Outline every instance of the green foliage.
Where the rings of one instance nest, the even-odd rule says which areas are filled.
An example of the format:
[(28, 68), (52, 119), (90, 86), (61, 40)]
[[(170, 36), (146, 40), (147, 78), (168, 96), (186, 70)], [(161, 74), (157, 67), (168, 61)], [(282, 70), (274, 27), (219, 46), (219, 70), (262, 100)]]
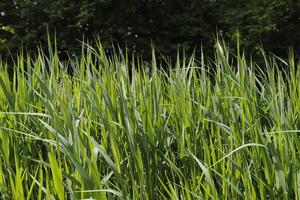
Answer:
[(79, 2), (67, 0), (58, 0), (54, 1), (44, 0), (27, 1), (23, 0), (8, 0), (0, 2), (0, 54), (5, 57), (10, 49), (12, 53), (17, 51), (21, 43), (30, 52), (35, 52), (36, 48), (40, 43), (46, 48), (48, 42), (44, 39), (47, 32), (47, 26), (52, 36), (56, 35), (60, 57), (67, 59), (66, 52), (80, 54), (80, 41), (84, 38), (91, 41), (95, 34), (100, 36), (104, 46), (109, 48), (112, 41), (118, 43), (121, 47), (126, 48), (131, 52), (136, 52), (148, 58), (152, 58), (149, 45), (153, 41), (158, 51), (170, 56), (176, 57), (178, 45), (184, 48), (188, 52), (192, 52), (196, 46), (200, 54), (201, 44), (204, 51), (213, 55), (211, 47), (214, 42), (213, 34), (216, 30), (223, 31), (223, 36), (228, 38), (233, 46), (236, 42), (236, 34), (239, 29), (243, 47), (251, 52), (257, 53), (259, 44), (262, 43), (266, 49), (284, 57), (289, 45), (294, 45), (296, 55), (299, 55), (300, 35), (299, 23), (300, 17), (300, 5), (298, 1), (292, 0), (268, 0), (263, 2), (252, 0), (247, 1), (203, 0), (125, 0), (95, 0), (91, 1), (85, 0)]
[(300, 23), (300, 4), (298, 1), (290, 0), (286, 1), (280, 0), (257, 1), (253, 0), (245, 1), (220, 1), (224, 3), (219, 3), (220, 14), (218, 18), (221, 22), (220, 27), (224, 30), (226, 34), (234, 43), (236, 40), (236, 33), (238, 28), (240, 34), (241, 44), (246, 48), (254, 53), (259, 53), (260, 44), (261, 44), (273, 53), (287, 57), (286, 54), (288, 45), (294, 45), (298, 52), (297, 53), (299, 56), (299, 51), (298, 47), (300, 43), (299, 36), (299, 28), (298, 24)]
[[(300, 114), (299, 96), (300, 92), (300, 66), (296, 64), (292, 52), (288, 62), (278, 58), (265, 56), (265, 66), (255, 66), (247, 62), (244, 55), (230, 56), (229, 51), (224, 45), (216, 42), (215, 59), (210, 62), (203, 55), (199, 58), (182, 56), (175, 65), (168, 64), (168, 71), (160, 70), (154, 49), (152, 52), (152, 63), (147, 63), (140, 59), (119, 53), (115, 53), (108, 59), (100, 42), (95, 49), (85, 43), (81, 56), (66, 63), (60, 60), (56, 49), (49, 49), (48, 57), (41, 50), (36, 57), (19, 55), (13, 77), (9, 78), (8, 65), (2, 62), (0, 68), (0, 193), (1, 199), (191, 199), (300, 199), (300, 173), (299, 150)], [(279, 64), (285, 65), (289, 71), (278, 71)], [(68, 72), (69, 66), (73, 67), (71, 76)], [(267, 72), (262, 72), (260, 68), (268, 68)], [(215, 69), (214, 73), (208, 69)]]

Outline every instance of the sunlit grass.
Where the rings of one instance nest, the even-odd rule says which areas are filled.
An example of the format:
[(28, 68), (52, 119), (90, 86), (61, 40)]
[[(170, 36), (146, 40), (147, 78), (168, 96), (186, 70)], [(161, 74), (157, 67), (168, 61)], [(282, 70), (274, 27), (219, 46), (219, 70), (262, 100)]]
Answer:
[[(300, 199), (300, 164), (299, 160), (300, 140), (300, 68), (292, 57), (286, 62), (278, 58), (265, 56), (265, 65), (258, 66), (246, 61), (244, 55), (230, 56), (224, 45), (216, 41), (215, 59), (209, 61), (203, 56), (179, 57), (175, 65), (163, 63), (165, 71), (156, 60), (154, 50), (152, 62), (147, 63), (118, 52), (108, 59), (99, 42), (95, 49), (85, 44), (81, 56), (68, 62), (61, 62), (55, 49), (50, 49), (46, 56), (41, 50), (35, 58), (21, 55), (15, 63), (13, 77), (9, 78), (8, 65), (1, 61), (0, 69), (0, 199), (30, 199), (197, 199)], [(285, 66), (286, 71), (278, 71), (279, 65)]]

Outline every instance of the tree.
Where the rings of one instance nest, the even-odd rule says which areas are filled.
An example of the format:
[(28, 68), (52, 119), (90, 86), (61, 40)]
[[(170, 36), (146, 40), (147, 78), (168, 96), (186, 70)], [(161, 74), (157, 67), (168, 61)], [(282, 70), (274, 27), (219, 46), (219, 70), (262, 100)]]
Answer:
[(225, 34), (232, 44), (236, 44), (236, 33), (239, 31), (242, 46), (252, 53), (258, 53), (259, 49), (258, 47), (262, 44), (264, 48), (281, 56), (286, 55), (289, 45), (294, 45), (299, 54), (299, 49), (300, 36), (299, 38), (300, 30), (300, 5), (298, 1), (290, 0), (286, 1), (282, 0), (274, 0), (258, 1), (252, 0), (244, 1), (240, 0), (236, 1), (229, 1), (221, 0), (218, 5), (218, 9), (220, 14), (217, 18), (219, 19), (219, 26), (223, 29)]
[(247, 51), (256, 52), (258, 44), (262, 44), (265, 48), (281, 56), (287, 51), (288, 45), (293, 44), (299, 55), (300, 33), (300, 3), (296, 0), (272, 0), (260, 1), (250, 0), (246, 1), (240, 0), (233, 1), (221, 0), (139, 0), (83, 0), (79, 2), (72, 0), (8, 0), (0, 2), (0, 53), (3, 57), (8, 55), (8, 48), (12, 52), (16, 52), (21, 44), (30, 52), (35, 52), (38, 45), (47, 46), (47, 26), (52, 38), (56, 33), (56, 40), (62, 56), (67, 52), (80, 52), (80, 40), (85, 39), (92, 40), (97, 33), (108, 48), (112, 41), (117, 43), (123, 48), (127, 47), (130, 52), (137, 52), (146, 57), (151, 54), (150, 47), (151, 40), (155, 44), (158, 51), (168, 55), (175, 56), (179, 45), (190, 53), (196, 45), (199, 51), (201, 44), (206, 52), (210, 52), (214, 42), (214, 35), (217, 30), (221, 31), (231, 45), (236, 45), (236, 34), (238, 29), (241, 36), (241, 44)]

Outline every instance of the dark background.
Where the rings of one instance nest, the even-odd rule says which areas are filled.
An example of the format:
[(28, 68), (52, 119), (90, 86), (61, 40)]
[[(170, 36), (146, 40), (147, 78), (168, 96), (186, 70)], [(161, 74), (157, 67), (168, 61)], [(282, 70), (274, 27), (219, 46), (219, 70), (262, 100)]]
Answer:
[(66, 58), (66, 52), (78, 54), (81, 50), (80, 40), (86, 39), (93, 41), (95, 35), (99, 35), (102, 42), (107, 49), (112, 43), (116, 43), (130, 52), (137, 52), (141, 56), (148, 58), (151, 52), (150, 43), (154, 43), (157, 51), (168, 56), (175, 56), (178, 48), (183, 49), (189, 53), (196, 47), (199, 54), (201, 44), (206, 54), (211, 54), (214, 45), (216, 34), (220, 34), (230, 46), (235, 47), (238, 29), (241, 47), (254, 56), (258, 54), (260, 45), (265, 49), (281, 57), (286, 57), (289, 47), (293, 45), (296, 55), (299, 55), (300, 43), (300, 5), (299, 0), (180, 0), (0, 0), (0, 53), (2, 58), (8, 58), (13, 55), (23, 46), (30, 53), (35, 53), (38, 45), (47, 46), (47, 27), (52, 38), (56, 34), (56, 39), (61, 58)]

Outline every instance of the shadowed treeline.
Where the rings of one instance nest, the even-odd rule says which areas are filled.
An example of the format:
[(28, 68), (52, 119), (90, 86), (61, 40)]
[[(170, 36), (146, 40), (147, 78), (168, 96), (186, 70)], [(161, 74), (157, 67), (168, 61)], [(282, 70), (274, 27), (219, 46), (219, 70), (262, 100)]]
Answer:
[(158, 52), (176, 58), (178, 47), (190, 54), (196, 46), (199, 55), (202, 47), (205, 52), (213, 57), (214, 34), (219, 31), (232, 47), (236, 44), (236, 37), (240, 38), (241, 47), (254, 56), (259, 54), (259, 46), (262, 45), (266, 50), (283, 57), (287, 57), (286, 53), (290, 45), (294, 46), (295, 54), (299, 56), (300, 36), (300, 2), (295, 0), (271, 0), (261, 1), (251, 0), (247, 1), (239, 0), (235, 1), (221, 0), (124, 0), (83, 0), (79, 2), (67, 0), (50, 1), (46, 0), (35, 0), (29, 1), (17, 0), (0, 1), (0, 54), (5, 58), (10, 55), (8, 49), (13, 55), (22, 46), (30, 52), (35, 52), (38, 45), (47, 46), (46, 34), (48, 29), (52, 37), (56, 36), (59, 56), (67, 60), (66, 52), (80, 54), (81, 50), (80, 41), (84, 39), (91, 41), (95, 35), (99, 35), (104, 46), (109, 48), (112, 43), (120, 45), (122, 49), (126, 48), (131, 52), (135, 52), (145, 58), (151, 58), (150, 43), (154, 43)]

